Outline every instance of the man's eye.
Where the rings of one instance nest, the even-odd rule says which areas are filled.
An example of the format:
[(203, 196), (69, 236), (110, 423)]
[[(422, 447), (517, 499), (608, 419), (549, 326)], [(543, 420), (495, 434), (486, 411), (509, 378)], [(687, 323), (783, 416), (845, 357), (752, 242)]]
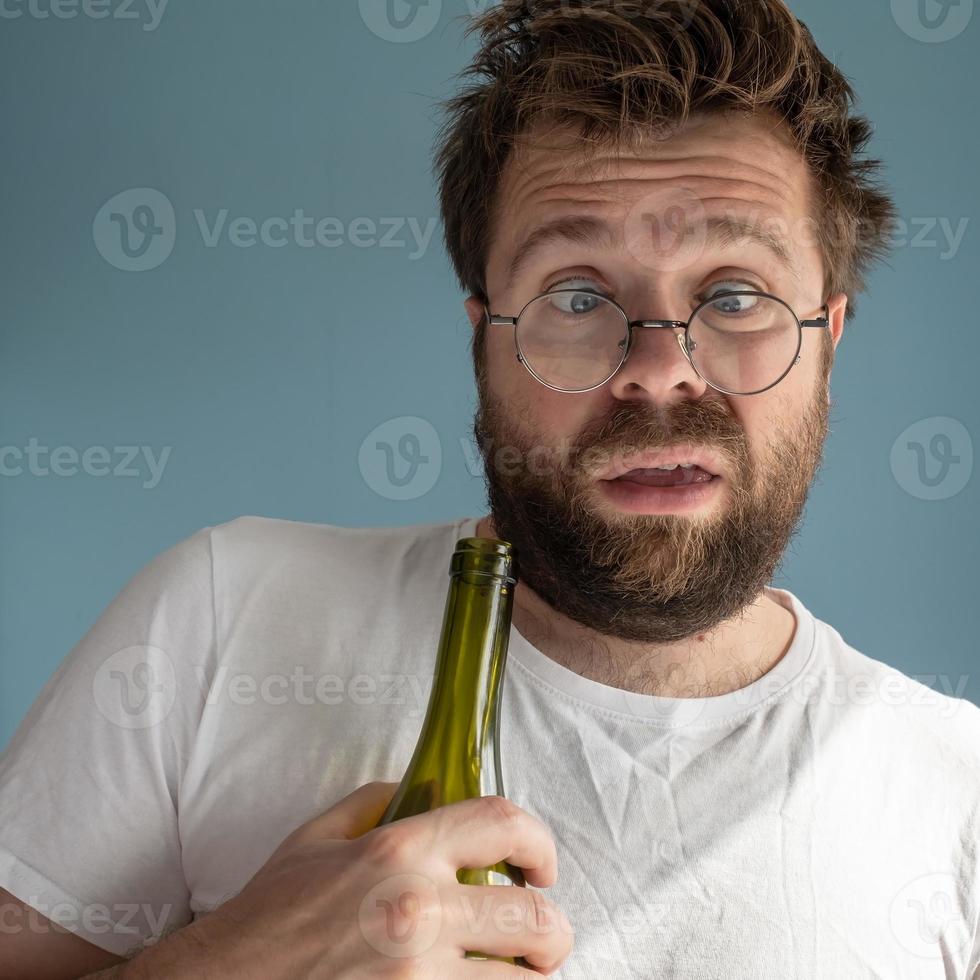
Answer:
[[(698, 298), (699, 302), (709, 301), (714, 295), (729, 293), (760, 292), (759, 288), (751, 283), (740, 281), (724, 281), (713, 284), (711, 288)], [(758, 297), (752, 296), (743, 297), (728, 295), (721, 295), (719, 299), (711, 305), (720, 312), (727, 313), (734, 313), (743, 312), (755, 305), (758, 301)]]
[(553, 307), (562, 312), (569, 314), (587, 314), (595, 311), (603, 302), (602, 298), (591, 292), (570, 291), (566, 292), (553, 294), (550, 301)]
[[(596, 284), (590, 280), (577, 278), (558, 282), (548, 288), (548, 292), (551, 296), (550, 303), (558, 310), (564, 313), (581, 315), (593, 312), (604, 303), (602, 295)], [(584, 284), (580, 289), (579, 284)]]

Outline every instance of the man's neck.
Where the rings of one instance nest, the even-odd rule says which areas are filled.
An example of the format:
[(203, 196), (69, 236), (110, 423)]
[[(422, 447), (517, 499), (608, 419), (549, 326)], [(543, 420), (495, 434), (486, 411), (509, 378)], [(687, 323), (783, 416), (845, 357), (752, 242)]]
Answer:
[[(629, 642), (602, 635), (557, 612), (521, 581), (515, 592), (513, 624), (522, 636), (550, 659), (585, 678), (636, 693), (676, 698), (717, 696), (743, 688), (769, 672), (788, 651), (795, 633), (795, 615), (765, 592), (735, 618), (724, 622), (712, 631), (662, 645)], [(480, 537), (495, 537), (491, 520), (484, 516), (475, 531)]]

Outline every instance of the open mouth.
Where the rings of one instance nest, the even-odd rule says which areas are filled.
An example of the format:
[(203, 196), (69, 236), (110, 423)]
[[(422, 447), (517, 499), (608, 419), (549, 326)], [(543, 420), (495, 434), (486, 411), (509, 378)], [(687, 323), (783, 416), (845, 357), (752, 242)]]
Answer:
[(719, 478), (694, 464), (673, 464), (675, 465), (650, 468), (633, 469), (608, 482), (619, 483), (626, 482), (646, 486), (664, 488), (688, 486), (707, 483)]

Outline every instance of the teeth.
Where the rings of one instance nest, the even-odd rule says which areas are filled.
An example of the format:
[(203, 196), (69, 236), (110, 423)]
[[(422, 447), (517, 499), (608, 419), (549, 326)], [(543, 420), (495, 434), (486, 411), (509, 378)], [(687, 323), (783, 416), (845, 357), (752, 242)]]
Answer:
[(691, 463), (674, 464), (664, 465), (653, 467), (648, 467), (644, 469), (638, 469), (638, 472), (647, 472), (664, 471), (669, 472), (681, 468), (687, 470), (693, 469), (697, 467), (697, 464)]

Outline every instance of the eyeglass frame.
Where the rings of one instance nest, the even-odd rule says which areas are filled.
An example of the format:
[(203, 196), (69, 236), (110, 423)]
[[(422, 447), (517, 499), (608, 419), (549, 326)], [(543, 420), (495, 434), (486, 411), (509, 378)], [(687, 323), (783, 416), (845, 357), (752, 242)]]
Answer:
[[(517, 359), (536, 380), (550, 389), (569, 394), (587, 393), (600, 387), (612, 379), (624, 365), (633, 347), (633, 328), (684, 330), (683, 336), (675, 334), (684, 356), (696, 374), (705, 384), (722, 393), (747, 397), (767, 391), (779, 384), (800, 361), (803, 334), (801, 328), (826, 328), (830, 326), (830, 311), (826, 301), (820, 308), (827, 316), (801, 320), (789, 304), (774, 294), (756, 290), (729, 290), (714, 294), (697, 305), (687, 321), (661, 319), (631, 320), (621, 305), (613, 298), (591, 289), (562, 288), (540, 293), (526, 303), (515, 317), (490, 313), (488, 305), (484, 304), (484, 312), (489, 326), (514, 326), (514, 340)], [(789, 310), (798, 325), (798, 342), (796, 352), (788, 367), (776, 381), (762, 389), (746, 393), (729, 391), (711, 382), (701, 374), (691, 357), (689, 327), (703, 308), (724, 298), (745, 295), (763, 297), (776, 301)], [(579, 389), (559, 388), (545, 381), (532, 369), (523, 355), (517, 336), (517, 322), (530, 305), (544, 297), (564, 293), (590, 293), (611, 304), (623, 317), (626, 327), (626, 343), (621, 361), (607, 377), (591, 387)]]

